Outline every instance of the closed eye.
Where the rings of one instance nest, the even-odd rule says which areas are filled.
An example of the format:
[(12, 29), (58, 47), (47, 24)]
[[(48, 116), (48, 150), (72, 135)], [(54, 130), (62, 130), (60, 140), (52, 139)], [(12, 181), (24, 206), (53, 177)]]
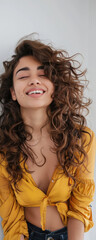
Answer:
[(28, 76), (21, 76), (23, 77), (19, 77), (18, 79), (22, 79), (30, 77)]
[(46, 77), (46, 75), (42, 74), (43, 75), (38, 75), (41, 77)]

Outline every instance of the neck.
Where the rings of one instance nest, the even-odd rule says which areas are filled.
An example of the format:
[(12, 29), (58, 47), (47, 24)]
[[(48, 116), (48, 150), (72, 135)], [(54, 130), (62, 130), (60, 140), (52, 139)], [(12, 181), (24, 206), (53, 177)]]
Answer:
[(30, 131), (31, 134), (32, 132), (32, 136), (36, 138), (37, 137), (41, 135), (41, 131), (42, 129), (42, 134), (46, 135), (44, 134), (48, 133), (49, 127), (49, 123), (47, 114), (45, 109), (41, 108), (43, 109), (32, 109), (32, 111), (30, 110), (31, 111), (26, 111), (23, 109), (21, 109), (21, 115), (23, 120), (26, 125), (29, 125), (25, 127), (28, 129), (26, 130)]

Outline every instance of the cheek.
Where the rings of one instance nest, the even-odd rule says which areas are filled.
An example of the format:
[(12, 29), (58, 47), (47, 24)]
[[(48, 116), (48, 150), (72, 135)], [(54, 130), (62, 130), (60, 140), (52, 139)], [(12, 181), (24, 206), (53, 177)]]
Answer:
[(55, 88), (52, 84), (52, 88), (51, 95), (53, 94), (54, 96), (54, 92)]
[(18, 104), (19, 102), (24, 96), (22, 91), (22, 87), (19, 85), (15, 85), (14, 88), (11, 93), (12, 97), (12, 98), (14, 101), (17, 100)]
[(50, 82), (49, 87), (51, 95), (53, 92), (54, 94), (54, 87), (53, 83)]
[(18, 95), (18, 96), (22, 94), (24, 88), (23, 84), (24, 86), (23, 82), (21, 82), (17, 80), (18, 81), (14, 81), (14, 87), (13, 85), (16, 96)]
[(50, 101), (49, 99), (50, 103), (53, 101), (54, 91), (54, 86), (51, 82), (51, 84), (49, 84), (49, 95)]
[(15, 100), (17, 99), (16, 96), (14, 88), (13, 87), (11, 88), (10, 89), (12, 100), (16, 101)]
[(19, 88), (16, 88), (15, 90), (16, 98), (18, 102), (21, 100), (21, 102), (24, 97), (23, 91), (22, 93), (20, 86)]

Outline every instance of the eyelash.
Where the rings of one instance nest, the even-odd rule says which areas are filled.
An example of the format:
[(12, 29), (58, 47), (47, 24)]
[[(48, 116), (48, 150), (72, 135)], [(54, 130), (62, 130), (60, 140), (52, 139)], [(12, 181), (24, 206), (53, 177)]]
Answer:
[[(22, 77), (18, 78), (21, 79), (22, 79), (30, 77), (28, 76), (24, 76)], [(39, 77), (43, 77), (44, 76), (45, 78), (45, 75), (43, 74), (41, 75), (39, 75)]]
[(30, 76), (23, 76), (25, 77), (21, 77), (18, 79), (28, 78)]
[(44, 74), (38, 76), (41, 76), (39, 77), (46, 76)]

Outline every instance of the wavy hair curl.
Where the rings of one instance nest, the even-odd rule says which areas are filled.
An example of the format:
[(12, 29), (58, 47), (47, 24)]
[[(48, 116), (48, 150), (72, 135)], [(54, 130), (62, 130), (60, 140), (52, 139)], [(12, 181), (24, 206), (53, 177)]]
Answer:
[[(12, 57), (11, 61), (7, 61), (3, 62), (5, 71), (0, 77), (1, 86), (0, 87), (0, 95), (1, 109), (0, 124), (0, 152), (5, 159), (6, 157), (7, 164), (6, 168), (11, 177), (11, 181), (13, 181), (15, 188), (17, 183), (23, 176), (23, 171), (20, 165), (20, 156), (22, 153), (24, 164), (30, 154), (31, 160), (37, 164), (32, 150), (27, 145), (26, 141), (29, 137), (32, 138), (32, 137), (28, 131), (26, 131), (25, 126), (20, 111), (20, 107), (17, 101), (13, 101), (11, 96), (10, 89), (13, 84), (13, 74), (14, 70), (18, 63), (20, 58), (30, 55), (34, 57), (44, 65), (44, 70), (45, 74), (53, 83), (55, 88), (54, 95), (52, 103), (48, 107), (47, 112), (48, 118), (50, 122), (50, 136), (54, 143), (56, 147), (56, 151), (59, 162), (63, 169), (65, 174), (70, 177), (75, 178), (71, 170), (75, 167), (78, 168), (82, 163), (85, 164), (85, 160), (87, 159), (87, 155), (84, 149), (84, 142), (80, 145), (79, 141), (82, 137), (84, 132), (87, 133), (85, 129), (86, 120), (83, 114), (83, 109), (89, 111), (88, 107), (91, 102), (91, 99), (84, 98), (84, 94), (83, 94), (86, 83), (88, 82), (85, 77), (86, 70), (82, 71), (80, 70), (81, 64), (73, 58), (77, 55), (75, 55), (70, 57), (66, 51), (62, 50), (56, 50), (50, 45), (42, 43), (40, 40), (32, 40), (24, 39), (16, 46), (15, 53)], [(83, 155), (82, 161), (81, 163), (80, 156)], [(78, 153), (76, 156), (76, 152)], [(25, 166), (26, 172), (27, 170)]]

